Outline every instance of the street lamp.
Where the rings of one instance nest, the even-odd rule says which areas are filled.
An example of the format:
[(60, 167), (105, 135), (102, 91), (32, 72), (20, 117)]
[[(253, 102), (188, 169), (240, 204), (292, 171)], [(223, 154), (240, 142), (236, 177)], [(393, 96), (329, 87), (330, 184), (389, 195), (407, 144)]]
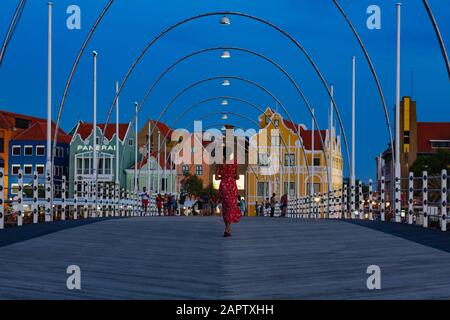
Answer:
[(231, 55), (229, 51), (225, 50), (225, 52), (224, 50), (221, 56), (222, 59), (227, 59), (231, 58)]
[(224, 79), (226, 80), (223, 80), (222, 86), (230, 86), (231, 84), (229, 80), (228, 79)]
[(230, 17), (224, 16), (220, 19), (220, 24), (223, 25), (230, 25), (231, 23), (230, 19), (228, 18)]

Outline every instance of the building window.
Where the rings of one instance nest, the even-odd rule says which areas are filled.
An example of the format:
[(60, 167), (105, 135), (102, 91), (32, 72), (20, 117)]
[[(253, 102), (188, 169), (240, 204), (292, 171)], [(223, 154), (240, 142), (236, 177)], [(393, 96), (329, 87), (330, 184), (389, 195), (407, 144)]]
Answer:
[(278, 135), (273, 135), (275, 136), (271, 136), (271, 146), (279, 146), (280, 144), (280, 136)]
[(44, 156), (45, 154), (45, 147), (41, 145), (37, 146), (36, 147), (36, 155), (39, 156)]
[(36, 165), (36, 170), (38, 175), (44, 175), (44, 165)]
[(280, 120), (276, 119), (274, 121), (274, 127), (277, 128), (279, 127), (279, 121)]
[(189, 174), (189, 166), (187, 165), (183, 165), (182, 168), (182, 173), (185, 175)]
[(295, 190), (295, 182), (289, 182), (289, 185), (288, 182), (284, 182), (284, 194), (288, 194), (289, 191), (289, 196), (294, 196), (296, 191)]
[(24, 175), (31, 175), (33, 174), (32, 170), (33, 166), (31, 165), (24, 165)]
[(261, 166), (269, 166), (269, 155), (266, 153), (258, 153), (258, 165)]
[(12, 155), (15, 156), (20, 156), (21, 154), (21, 147), (19, 146), (12, 146)]
[(33, 147), (28, 145), (26, 146), (24, 146), (24, 155), (27, 156), (32, 156), (33, 154)]
[(0, 153), (4, 153), (4, 132), (2, 132), (4, 131), (0, 132)]
[[(320, 183), (314, 183), (313, 188), (313, 193), (320, 193)], [(311, 185), (308, 181), (307, 186), (307, 193), (309, 196), (310, 192), (311, 188), (310, 189)]]
[(196, 175), (199, 176), (203, 175), (203, 166), (201, 165), (196, 165)]
[(321, 165), (320, 158), (316, 158), (315, 156), (314, 160), (313, 164), (315, 165), (313, 166), (320, 166)]
[(444, 140), (442, 141), (431, 141), (431, 147), (434, 149), (450, 149), (450, 140), (446, 141)]
[(20, 165), (12, 165), (12, 174), (14, 175), (18, 175), (19, 173), (19, 169), (20, 171), (21, 167)]
[(289, 153), (284, 155), (284, 166), (294, 166), (295, 164), (295, 154)]
[(30, 121), (25, 119), (17, 118), (15, 120), (15, 127), (21, 129), (28, 129), (29, 127)]
[(128, 144), (129, 146), (133, 146), (134, 142), (133, 139), (128, 139)]
[(11, 194), (16, 195), (18, 194), (18, 190), (19, 186), (18, 184), (11, 184)]
[(258, 182), (257, 185), (257, 196), (260, 197), (269, 197), (269, 183), (267, 182)]

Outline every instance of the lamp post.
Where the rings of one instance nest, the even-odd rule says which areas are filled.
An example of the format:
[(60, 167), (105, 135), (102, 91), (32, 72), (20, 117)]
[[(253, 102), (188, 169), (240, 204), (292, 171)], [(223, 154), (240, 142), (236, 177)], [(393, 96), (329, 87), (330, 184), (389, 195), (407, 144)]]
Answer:
[(51, 139), (52, 117), (52, 48), (52, 7), (53, 5), (50, 1), (48, 4), (48, 50), (47, 89), (47, 129), (46, 162), (46, 172), (45, 193), (46, 197), (45, 212), (45, 221), (48, 222), (52, 221), (53, 217), (52, 211), (53, 207), (53, 190), (52, 167), (52, 154)]
[(98, 178), (98, 174), (97, 170), (98, 166), (97, 161), (97, 52), (93, 50), (93, 143), (93, 166), (92, 170), (93, 184), (94, 207), (93, 214), (94, 219), (97, 215), (97, 195), (98, 187), (97, 183)]
[(351, 198), (351, 218), (355, 218), (355, 195), (356, 191), (355, 180), (355, 150), (356, 120), (355, 116), (356, 102), (356, 61), (353, 55), (352, 62), (352, 152), (351, 169), (350, 182), (351, 188), (350, 186)]
[(395, 118), (396, 122), (395, 131), (395, 174), (394, 189), (395, 199), (394, 206), (395, 222), (401, 222), (400, 209), (401, 209), (400, 194), (401, 183), (400, 181), (401, 177), (400, 158), (400, 81), (401, 59), (401, 46), (400, 42), (401, 36), (401, 3), (396, 3), (397, 13), (397, 26), (396, 49), (396, 101)]
[(135, 157), (134, 176), (134, 192), (137, 193), (138, 189), (138, 178), (137, 174), (138, 156), (138, 103), (136, 102), (134, 103), (135, 109), (135, 149)]

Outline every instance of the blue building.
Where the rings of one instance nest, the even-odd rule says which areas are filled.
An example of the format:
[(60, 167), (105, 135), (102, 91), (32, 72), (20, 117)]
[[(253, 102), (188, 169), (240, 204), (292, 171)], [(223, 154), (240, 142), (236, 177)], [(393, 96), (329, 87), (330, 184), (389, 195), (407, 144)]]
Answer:
[[(40, 196), (44, 195), (45, 172), (46, 156), (47, 156), (46, 143), (47, 130), (45, 121), (38, 121), (33, 124), (27, 129), (15, 136), (9, 143), (9, 162), (8, 197), (13, 198), (18, 192), (18, 174), (20, 169), (23, 172), (24, 192), (26, 196), (32, 196), (32, 191), (33, 179), (34, 171), (37, 171), (39, 178), (39, 192)], [(70, 143), (71, 137), (60, 129), (54, 160), (53, 176), (54, 182), (54, 192), (56, 197), (61, 196), (61, 182), (63, 176), (68, 176), (69, 164)], [(53, 128), (52, 137), (54, 133)]]

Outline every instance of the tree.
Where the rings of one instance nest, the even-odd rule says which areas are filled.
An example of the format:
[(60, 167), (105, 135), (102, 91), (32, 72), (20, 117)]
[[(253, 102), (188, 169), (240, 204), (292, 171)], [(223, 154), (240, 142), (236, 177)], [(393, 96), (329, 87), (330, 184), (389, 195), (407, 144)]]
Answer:
[(421, 176), (423, 171), (427, 171), (429, 175), (440, 175), (443, 169), (450, 169), (450, 151), (442, 150), (438, 150), (438, 152), (434, 154), (430, 155), (419, 156), (411, 167), (411, 171), (413, 172), (415, 176)]
[(201, 180), (200, 180), (198, 176), (189, 174), (186, 174), (181, 183), (183, 190), (187, 192), (189, 194), (196, 196), (200, 196), (203, 192), (203, 184)]

